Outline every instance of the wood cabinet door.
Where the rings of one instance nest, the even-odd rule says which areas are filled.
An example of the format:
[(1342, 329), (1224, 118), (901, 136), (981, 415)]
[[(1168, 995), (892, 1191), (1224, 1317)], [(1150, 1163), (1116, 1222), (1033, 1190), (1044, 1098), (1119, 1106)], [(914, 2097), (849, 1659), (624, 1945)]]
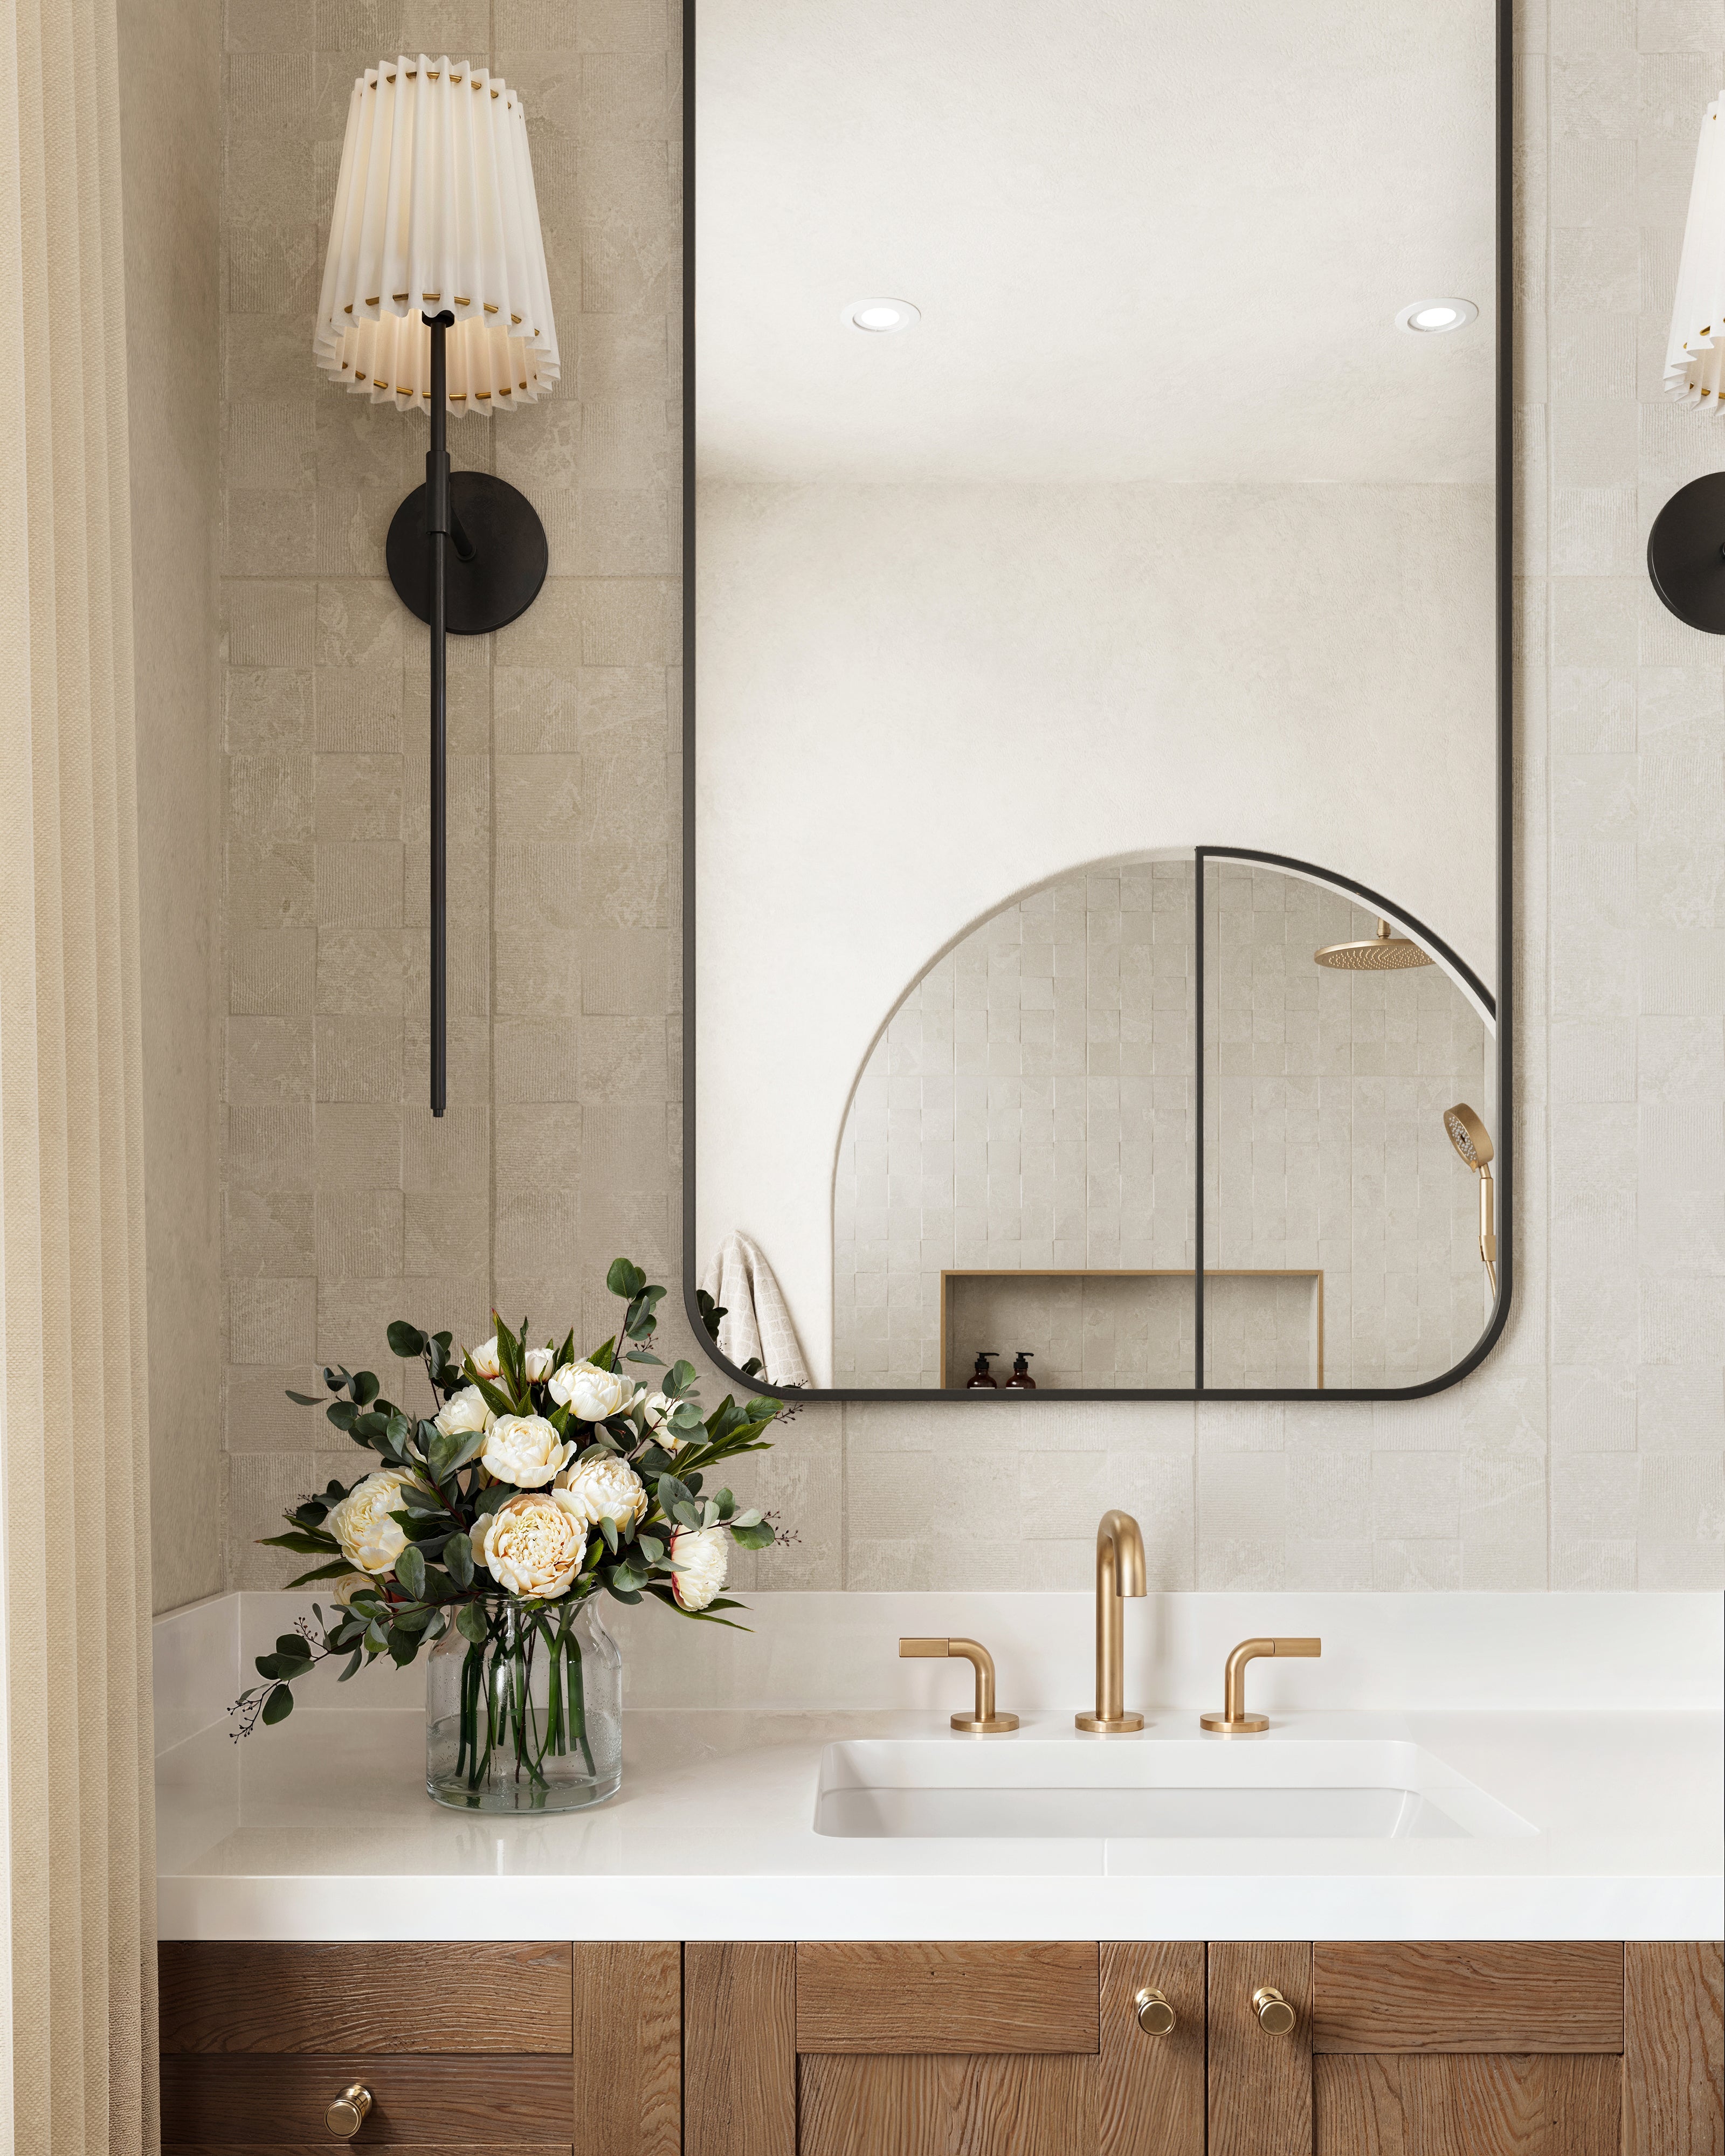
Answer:
[[(1227, 1943), (1208, 1947), (1208, 2156), (1725, 2156), (1725, 2045), (1721, 2035), (1721, 1950), (1717, 1946), (1597, 1942)], [(1293, 2011), (1293, 2027), (1273, 2035), (1264, 2028), (1256, 2002), (1272, 1986)]]
[[(886, 1943), (687, 1945), (684, 1962), (684, 2156), (1204, 2156), (1204, 1948), (1197, 1943)], [(1161, 1990), (1177, 2017), (1172, 2034), (1152, 2036), (1140, 2028), (1136, 1997), (1146, 1987)]]

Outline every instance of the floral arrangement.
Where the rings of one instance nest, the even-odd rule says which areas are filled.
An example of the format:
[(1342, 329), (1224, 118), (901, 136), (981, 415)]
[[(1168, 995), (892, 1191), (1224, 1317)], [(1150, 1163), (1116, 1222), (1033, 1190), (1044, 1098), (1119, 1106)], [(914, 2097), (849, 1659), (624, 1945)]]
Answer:
[[(263, 1681), (236, 1702), (237, 1735), (291, 1713), (294, 1683), (325, 1660), (346, 1656), (341, 1681), (386, 1652), (400, 1666), (450, 1633), (468, 1643), (460, 1691), (459, 1769), (477, 1789), (501, 1746), (531, 1779), (552, 1758), (587, 1748), (576, 1614), (600, 1589), (627, 1604), (652, 1596), (688, 1619), (722, 1623), (730, 1545), (768, 1547), (776, 1530), (757, 1510), (739, 1510), (728, 1488), (707, 1496), (703, 1481), (719, 1461), (768, 1447), (762, 1434), (784, 1404), (775, 1399), (726, 1399), (703, 1417), (690, 1363), (665, 1366), (649, 1348), (664, 1290), (627, 1259), (611, 1264), (606, 1285), (625, 1305), (618, 1332), (586, 1358), (575, 1356), (572, 1328), (559, 1348), (529, 1346), (527, 1322), (514, 1332), (495, 1317), (492, 1339), (452, 1358), (450, 1332), (429, 1334), (402, 1320), (388, 1325), (388, 1344), (398, 1359), (422, 1365), (433, 1410), (424, 1417), (383, 1397), (374, 1373), (326, 1368), (327, 1419), (382, 1462), (349, 1486), (336, 1481), (285, 1515), (289, 1530), (264, 1541), (321, 1560), (289, 1584), (337, 1577), (335, 1611), (284, 1635), (255, 1664)], [(666, 1370), (655, 1390), (624, 1373), (623, 1363)], [(316, 1406), (316, 1397), (290, 1392), (298, 1405)]]

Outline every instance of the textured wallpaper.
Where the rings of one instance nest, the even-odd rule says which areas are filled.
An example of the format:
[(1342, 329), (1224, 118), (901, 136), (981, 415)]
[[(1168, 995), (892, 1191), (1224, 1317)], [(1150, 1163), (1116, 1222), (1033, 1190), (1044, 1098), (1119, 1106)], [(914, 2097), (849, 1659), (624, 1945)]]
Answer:
[[(282, 1553), (255, 1548), (277, 1506), (352, 1460), (280, 1395), (321, 1357), (374, 1358), (382, 1320), (398, 1313), (472, 1332), (489, 1304), (599, 1327), (604, 1263), (625, 1249), (665, 1278), (678, 1263), (678, 59), (663, 5), (228, 0), (224, 246), (225, 1074), (227, 1579), (272, 1584)], [(783, 1512), (798, 1539), (750, 1564), (775, 1587), (1082, 1587), (1096, 1515), (1111, 1503), (1139, 1514), (1157, 1584), (1168, 1588), (1692, 1588), (1725, 1584), (1725, 679), (1718, 646), (1664, 615), (1640, 567), (1646, 522), (1682, 478), (1724, 463), (1722, 438), (1661, 401), (1658, 371), (1696, 128), (1725, 66), (1722, 7), (1598, 3), (1529, 13), (1521, 66), (1518, 671), (1520, 1285), (1514, 1321), (1488, 1364), (1456, 1390), (1407, 1405), (1218, 1406), (993, 1403), (983, 1426), (960, 1404), (805, 1408), (788, 1426), (752, 1495)], [(526, 96), (565, 364), (558, 396), (505, 421), (452, 426), (457, 463), (490, 464), (536, 500), (551, 535), (551, 582), (520, 624), (452, 652), (452, 1109), (440, 1127), (424, 1111), (425, 650), (382, 576), (388, 519), (423, 468), (424, 426), (343, 398), (311, 365), (308, 334), (349, 86), (358, 69), (399, 44), (488, 61)]]

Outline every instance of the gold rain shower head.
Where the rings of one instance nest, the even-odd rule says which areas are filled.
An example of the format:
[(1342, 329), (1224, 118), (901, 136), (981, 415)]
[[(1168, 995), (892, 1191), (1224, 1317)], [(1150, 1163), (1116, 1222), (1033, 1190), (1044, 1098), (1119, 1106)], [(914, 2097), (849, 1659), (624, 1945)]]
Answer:
[(1424, 950), (1407, 938), (1392, 934), (1388, 920), (1379, 917), (1374, 938), (1338, 943), (1320, 948), (1313, 953), (1316, 964), (1334, 969), (1369, 972), (1410, 969), (1430, 965), (1434, 962)]
[(1493, 1142), (1481, 1119), (1466, 1103), (1459, 1103), (1444, 1111), (1444, 1127), (1459, 1158), (1478, 1177), (1480, 1199), (1480, 1250), (1495, 1298), (1497, 1291), (1496, 1262), (1497, 1254), (1494, 1212), (1494, 1184), (1489, 1164), (1496, 1154)]

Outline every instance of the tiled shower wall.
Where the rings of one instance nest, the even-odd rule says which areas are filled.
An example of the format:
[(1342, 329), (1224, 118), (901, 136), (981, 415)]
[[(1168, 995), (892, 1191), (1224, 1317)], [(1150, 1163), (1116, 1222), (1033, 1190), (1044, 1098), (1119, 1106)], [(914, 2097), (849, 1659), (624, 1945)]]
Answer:
[[(375, 1358), (382, 1320), (399, 1312), (471, 1330), (487, 1303), (603, 1319), (593, 1283), (623, 1248), (666, 1277), (676, 1263), (676, 65), (666, 8), (625, 1), (228, 0), (224, 280), (226, 392), (228, 1580), (270, 1584), (285, 1568), (252, 1544), (279, 1504), (354, 1458), (279, 1393), (324, 1353)], [(1725, 1581), (1725, 688), (1719, 646), (1662, 614), (1639, 559), (1651, 514), (1683, 478), (1725, 465), (1725, 439), (1660, 399), (1658, 368), (1699, 113), (1725, 80), (1722, 0), (1578, 0), (1523, 21), (1517, 280), (1525, 340), (1520, 376), (1518, 1295), (1509, 1332), (1481, 1373), (1429, 1401), (1293, 1407), (989, 1403), (986, 1436), (961, 1404), (806, 1408), (762, 1468), (761, 1490), (800, 1537), (760, 1567), (775, 1586), (1083, 1586), (1093, 1521), (1111, 1503), (1139, 1513), (1158, 1584), (1168, 1588), (1717, 1587)], [(424, 449), (419, 429), (323, 385), (307, 350), (322, 234), (350, 82), (383, 52), (422, 45), (490, 61), (526, 95), (565, 361), (560, 394), (486, 434), (454, 429), (458, 459), (497, 462), (547, 517), (552, 579), (520, 624), (459, 653), (454, 670), (453, 1106), (435, 1129), (424, 1107), (424, 653), (382, 578), (382, 535)]]
[[(1069, 878), (991, 916), (928, 970), (894, 1014), (861, 1073), (841, 1139), (834, 1199), (834, 1370), (839, 1384), (909, 1387), (941, 1383), (943, 1270), (1054, 1273), (1192, 1265), (1192, 996), (1196, 969), (1194, 873), (1189, 862), (1145, 862)], [(1497, 1120), (1485, 1085), (1486, 1026), (1440, 968), (1357, 973), (1317, 967), (1317, 947), (1372, 936), (1374, 921), (1333, 893), (1271, 870), (1214, 860), (1208, 865), (1207, 1266), (1241, 1274), (1322, 1274), (1322, 1318), (1308, 1283), (1296, 1299), (1242, 1278), (1207, 1304), (1206, 1381), (1218, 1386), (1314, 1383), (1320, 1325), (1326, 1385), (1409, 1383), (1451, 1368), (1478, 1337), (1491, 1309), (1478, 1253), (1476, 1186), (1444, 1134), (1443, 1109), (1461, 1099)], [(1074, 1284), (1049, 1281), (1038, 1299), (1012, 1291), (1008, 1339), (986, 1296), (946, 1360), (947, 1383), (962, 1387), (977, 1348), (1029, 1347), (1043, 1387), (1167, 1387), (1192, 1383), (1190, 1294), (1175, 1281), (1095, 1299), (1082, 1319)], [(1277, 1344), (1279, 1320), (1297, 1329)]]

